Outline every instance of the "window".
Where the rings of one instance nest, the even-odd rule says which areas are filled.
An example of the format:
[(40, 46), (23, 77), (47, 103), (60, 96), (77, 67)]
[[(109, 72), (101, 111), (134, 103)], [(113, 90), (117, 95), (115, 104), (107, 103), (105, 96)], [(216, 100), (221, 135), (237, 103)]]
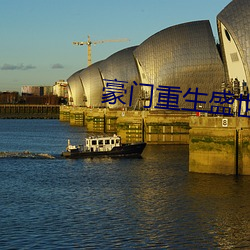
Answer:
[(96, 140), (92, 140), (92, 145), (97, 145), (97, 141)]
[(114, 144), (114, 140), (112, 138), (111, 143), (112, 144)]
[(105, 140), (105, 145), (110, 144), (110, 140)]
[(227, 30), (225, 28), (225, 34), (229, 42), (230, 40), (231, 42), (231, 38)]
[(98, 144), (101, 145), (103, 145), (103, 140), (98, 140)]

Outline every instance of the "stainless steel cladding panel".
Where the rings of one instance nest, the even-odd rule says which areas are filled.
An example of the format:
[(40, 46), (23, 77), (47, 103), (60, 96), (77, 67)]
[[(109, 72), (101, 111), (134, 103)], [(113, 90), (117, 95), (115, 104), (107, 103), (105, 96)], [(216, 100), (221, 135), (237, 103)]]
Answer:
[(104, 83), (104, 87), (106, 87), (108, 80), (112, 80), (117, 79), (117, 81), (124, 81), (128, 83), (124, 83), (124, 88), (126, 91), (121, 99), (126, 105), (117, 100), (115, 104), (111, 104), (107, 103), (108, 108), (114, 108), (129, 107), (130, 97), (130, 93), (131, 85), (134, 85), (134, 88), (131, 107), (133, 108), (136, 104), (139, 98), (140, 86), (135, 86), (133, 81), (139, 84), (140, 80), (139, 75), (133, 54), (133, 52), (137, 46), (127, 48), (116, 53), (112, 55), (102, 62), (99, 66), (100, 72)]
[(212, 92), (219, 89), (225, 77), (223, 65), (216, 46), (209, 21), (205, 20), (181, 24), (163, 30), (150, 37), (141, 44), (134, 52), (135, 57), (141, 74), (143, 74), (142, 78), (146, 83), (154, 85), (153, 103), (152, 107), (154, 108), (158, 100), (159, 93), (156, 90), (159, 85), (180, 87), (182, 94), (180, 94), (179, 103), (179, 108), (193, 108), (193, 103), (187, 102), (182, 97), (190, 87), (194, 91), (197, 86), (200, 92), (207, 93), (209, 97), (201, 97), (201, 100), (205, 100), (208, 102), (201, 108), (209, 109), (209, 102)]
[[(228, 5), (218, 14), (217, 19), (218, 24), (219, 36), (223, 46), (223, 57), (226, 62), (226, 56), (227, 50), (226, 46), (223, 42), (223, 33), (226, 32), (226, 37), (230, 42), (234, 42), (238, 51), (240, 59), (242, 60), (242, 64), (244, 68), (246, 79), (245, 79), (249, 84), (250, 80), (250, 0), (234, 0)], [(231, 58), (236, 60), (234, 54), (230, 54)], [(223, 29), (222, 27), (226, 27)]]
[(76, 72), (68, 78), (67, 83), (68, 81), (69, 99), (69, 103), (70, 105), (79, 106), (85, 106), (86, 97), (84, 88), (83, 87), (80, 76), (80, 72), (84, 71), (84, 69), (82, 69)]
[(85, 70), (81, 71), (79, 76), (83, 85), (85, 91), (86, 97), (86, 106), (89, 107), (106, 107), (106, 103), (102, 103), (103, 83), (101, 75), (98, 67), (101, 63), (103, 61), (101, 61), (94, 64), (93, 64), (87, 68)]

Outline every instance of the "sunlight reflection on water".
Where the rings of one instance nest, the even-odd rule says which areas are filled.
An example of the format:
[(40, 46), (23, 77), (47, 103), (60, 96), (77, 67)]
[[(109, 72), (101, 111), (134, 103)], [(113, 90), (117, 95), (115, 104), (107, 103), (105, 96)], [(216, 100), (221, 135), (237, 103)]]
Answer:
[[(0, 158), (0, 194), (1, 200), (0, 207), (1, 211), (0, 220), (0, 249), (70, 249), (74, 248), (87, 249), (143, 249), (148, 248), (161, 249), (227, 249), (239, 247), (250, 248), (250, 227), (250, 201), (249, 197), (250, 177), (241, 177), (193, 174), (188, 173), (188, 146), (153, 146), (147, 145), (142, 159), (113, 159), (109, 158), (70, 160), (57, 157), (53, 159), (13, 158)], [(56, 121), (4, 121), (0, 120), (1, 132), (0, 152), (6, 151), (7, 141), (11, 152), (19, 150), (28, 150), (32, 152), (45, 153), (52, 155), (59, 155), (66, 145), (67, 138), (74, 138), (77, 142), (85, 133), (83, 128), (74, 128)], [(22, 131), (20, 138), (17, 129)], [(25, 133), (30, 136), (25, 138)]]

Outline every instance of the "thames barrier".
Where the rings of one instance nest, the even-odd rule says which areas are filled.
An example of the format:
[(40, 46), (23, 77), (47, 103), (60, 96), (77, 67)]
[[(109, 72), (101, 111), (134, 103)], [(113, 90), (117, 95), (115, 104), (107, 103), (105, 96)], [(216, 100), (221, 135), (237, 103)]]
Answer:
[[(69, 108), (62, 108), (60, 114), (60, 119), (69, 121), (71, 125), (85, 125), (88, 131), (99, 132), (116, 133), (120, 135), (124, 142), (130, 142), (143, 140), (149, 144), (189, 144), (189, 168), (191, 172), (224, 174), (249, 175), (249, 151), (248, 138), (250, 111), (249, 85), (250, 79), (250, 9), (249, 0), (233, 0), (218, 13), (216, 19), (218, 35), (216, 42), (209, 19), (177, 24), (159, 31), (149, 37), (138, 45), (126, 48), (116, 52), (105, 59), (78, 70), (67, 79), (69, 92)], [(203, 113), (207, 111), (207, 115), (196, 117), (196, 113)]]
[(168, 27), (152, 35), (140, 44), (116, 52), (105, 59), (78, 70), (67, 79), (68, 93), (67, 99), (69, 106), (60, 106), (60, 115), (58, 108), (46, 107), (12, 106), (4, 107), (0, 110), (3, 117), (10, 118), (17, 116), (26, 118), (53, 117), (58, 117), (74, 126), (85, 126), (89, 133), (115, 133), (121, 136), (123, 143), (143, 141), (149, 144), (168, 144), (189, 145), (189, 172), (244, 175), (250, 175), (249, 165), (249, 138), (250, 98), (249, 94), (250, 70), (250, 24), (250, 6), (248, 0), (232, 0), (217, 16), (218, 42), (215, 41), (210, 22), (206, 20), (194, 21)]
[(122, 139), (124, 143), (144, 141), (150, 144), (188, 144), (189, 138), (189, 114), (167, 114), (155, 111), (133, 111), (87, 108), (75, 107), (61, 106), (60, 111), (60, 120), (69, 122), (73, 126), (86, 126), (87, 132), (108, 133), (117, 133)]
[(61, 106), (60, 111), (60, 121), (64, 122), (68, 122), (73, 126), (85, 126), (88, 133), (117, 133), (122, 139), (123, 143), (143, 141), (149, 144), (166, 144), (189, 145), (189, 172), (232, 175), (250, 175), (250, 122), (249, 118), (243, 117), (216, 117), (196, 116), (196, 114), (176, 114), (163, 112), (149, 111), (137, 111), (115, 110), (89, 108), (77, 107)]

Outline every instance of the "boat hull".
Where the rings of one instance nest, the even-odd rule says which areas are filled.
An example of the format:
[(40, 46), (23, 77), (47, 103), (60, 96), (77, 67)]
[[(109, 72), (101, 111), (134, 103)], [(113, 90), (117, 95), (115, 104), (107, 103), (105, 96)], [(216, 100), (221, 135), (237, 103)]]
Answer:
[(98, 151), (94, 152), (88, 151), (73, 151), (69, 152), (67, 151), (62, 153), (62, 156), (66, 158), (84, 158), (103, 157), (136, 157), (141, 156), (142, 153), (146, 145), (146, 143), (142, 142), (141, 143), (125, 144), (121, 146), (117, 147), (115, 147), (110, 151)]

